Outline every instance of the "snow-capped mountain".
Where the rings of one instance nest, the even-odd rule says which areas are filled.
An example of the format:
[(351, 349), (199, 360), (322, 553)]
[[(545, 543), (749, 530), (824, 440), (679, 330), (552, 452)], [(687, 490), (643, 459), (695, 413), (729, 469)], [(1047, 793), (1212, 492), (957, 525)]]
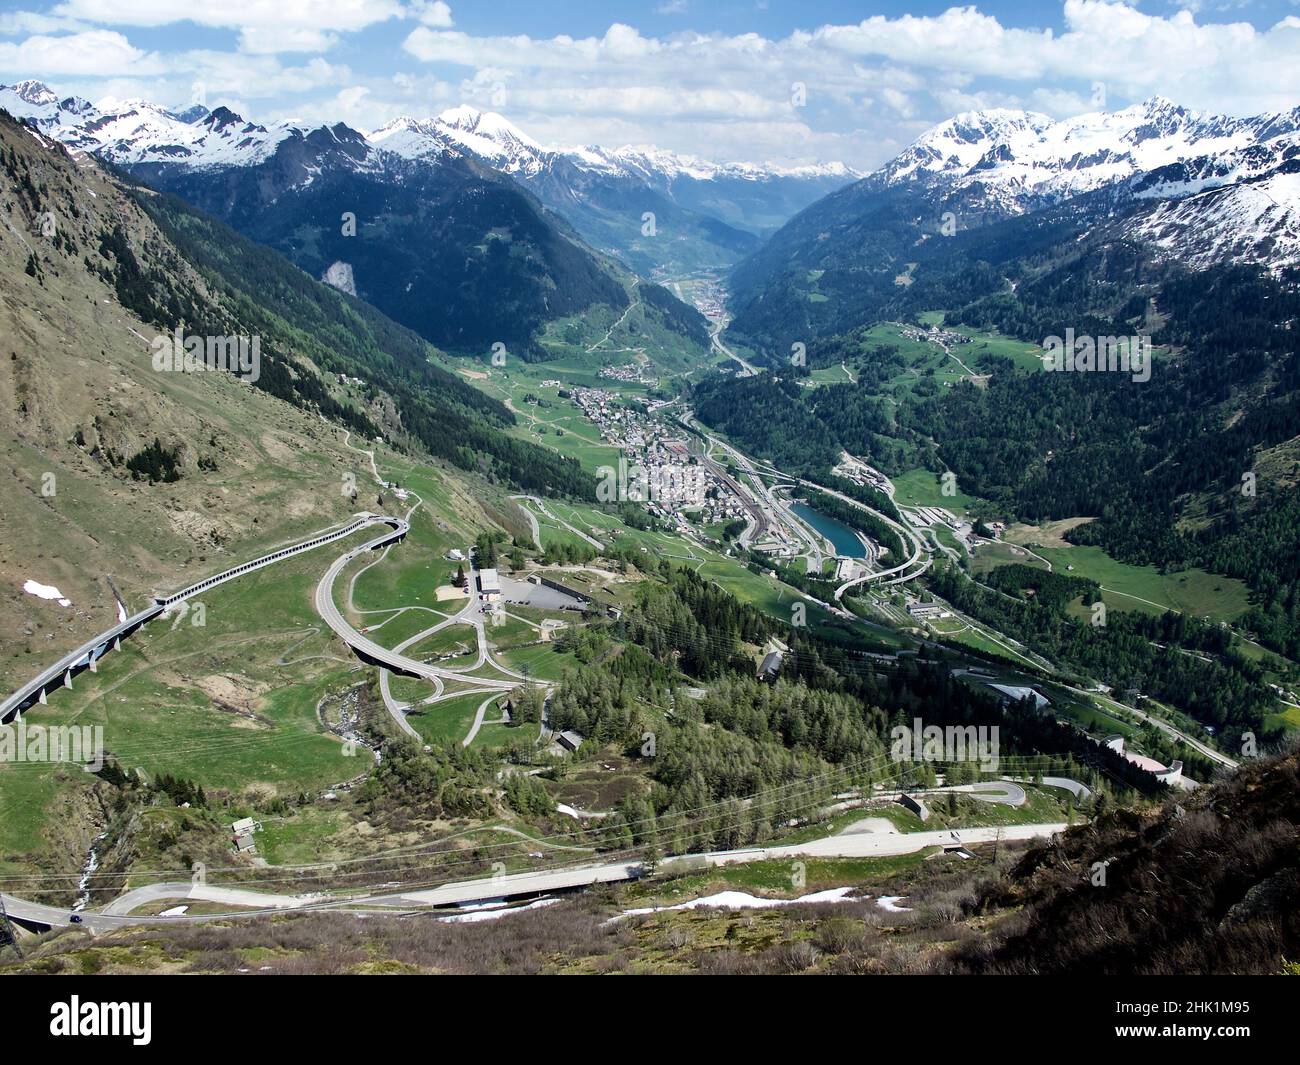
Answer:
[(209, 112), (203, 109), (188, 121), (178, 115), (143, 101), (127, 101), (120, 103), (101, 102), (98, 106), (102, 116), (85, 127), (98, 143), (97, 153), (121, 166), (157, 163), (204, 167), (240, 166), (256, 164), (270, 157), (280, 143), (294, 135), (295, 127), (282, 124), (269, 128), (247, 121), (223, 106)]
[(759, 240), (813, 201), (861, 176), (839, 163), (809, 167), (787, 167), (750, 163), (715, 163), (650, 147), (549, 146), (538, 142), (500, 115), (461, 105), (430, 118), (402, 116), (363, 136), (341, 125), (311, 129), (290, 123), (259, 125), (221, 106), (210, 112), (197, 106), (178, 113), (142, 100), (89, 102), (75, 98), (61, 99), (41, 82), (28, 81), (0, 90), (0, 106), (72, 149), (92, 152), (154, 180), (160, 173), (215, 171), (260, 165), (274, 158), (290, 164), (278, 168), (277, 187), (313, 180), (312, 146), (328, 148), (330, 130), (350, 141), (345, 165), (377, 167), (399, 181), (406, 168), (399, 164), (437, 165), (456, 157), (510, 176), (569, 221), (592, 246), (625, 259), (634, 269), (649, 275), (728, 267), (757, 247)]
[(556, 154), (529, 138), (498, 114), (481, 112), (469, 107), (459, 107), (444, 112), (433, 118), (399, 117), (369, 134), (370, 143), (409, 159), (429, 159), (451, 152), (475, 158), (504, 173), (533, 175), (546, 168)]
[(143, 100), (103, 100), (96, 104), (77, 97), (60, 98), (43, 83), (25, 81), (10, 87), (0, 87), (0, 107), (32, 123), (38, 130), (72, 149), (94, 152), (121, 166), (148, 164), (179, 164), (191, 167), (241, 166), (258, 163), (272, 155), (279, 143), (295, 134), (295, 127), (283, 124), (269, 128), (246, 121), (222, 106), (211, 112), (198, 105), (178, 114)]
[(897, 278), (906, 275), (910, 290), (935, 302), (972, 296), (985, 283), (1005, 283), (1029, 261), (1067, 260), (1076, 249), (1122, 243), (1129, 260), (1175, 263), (1201, 269), (1228, 263), (1262, 264), (1275, 272), (1300, 263), (1300, 109), (1242, 118), (1199, 113), (1158, 98), (1111, 113), (1093, 113), (1059, 121), (1033, 112), (998, 110), (964, 113), (933, 127), (872, 175), (831, 194), (795, 216), (731, 273), (732, 333), (755, 344), (844, 332), (901, 301)]
[(1300, 128), (1300, 108), (1285, 113), (1238, 118), (1195, 112), (1158, 97), (1119, 111), (1089, 113), (1057, 122), (1038, 113), (998, 110), (963, 113), (931, 129), (868, 179), (885, 186), (918, 179), (933, 182), (977, 206), (1009, 214), (1035, 209), (1186, 160), (1221, 158)]
[(1296, 181), (1296, 133), (1300, 128), (1300, 109), (1242, 118), (1195, 112), (1158, 97), (1118, 111), (1090, 113), (1059, 121), (1031, 112), (993, 110), (960, 114), (930, 130), (862, 183), (865, 190), (897, 188), (916, 183), (931, 190), (940, 209), (953, 212), (960, 225), (968, 226), (1030, 212), (1104, 189), (1129, 215), (1121, 231), (1155, 245), (1161, 252), (1199, 267), (1223, 260), (1266, 262), (1274, 266), (1300, 261), (1300, 185)]
[(1300, 262), (1300, 134), (1292, 130), (1222, 155), (1202, 156), (1165, 166), (1134, 178), (1128, 184), (1133, 197), (1150, 205), (1125, 221), (1126, 232), (1197, 268), (1224, 261), (1261, 262), (1276, 267)]
[(851, 180), (862, 175), (840, 162), (792, 167), (769, 163), (714, 163), (695, 156), (678, 154), (651, 146), (628, 146), (612, 150), (596, 146), (585, 146), (566, 149), (567, 154), (579, 163), (593, 168), (637, 173), (652, 183), (663, 182), (669, 184), (676, 180), (714, 181), (727, 179), (761, 181), (777, 177), (814, 179), (825, 178)]
[[(759, 238), (820, 197), (860, 176), (839, 163), (810, 167), (783, 167), (767, 164), (715, 163), (650, 147), (549, 146), (541, 144), (500, 115), (461, 105), (431, 118), (400, 117), (369, 134), (369, 143), (410, 160), (435, 160), (452, 154), (467, 157), (516, 179), (549, 206), (565, 216), (592, 245), (618, 255), (643, 272), (671, 272), (729, 265), (756, 248)], [(642, 231), (646, 214), (655, 216), (655, 232), (648, 238)], [(657, 239), (660, 233), (671, 234), (672, 240)]]
[(0, 107), (17, 117), (26, 119), (45, 135), (76, 150), (93, 150), (97, 145), (96, 138), (84, 128), (99, 114), (90, 102), (77, 97), (61, 98), (40, 81), (26, 80), (11, 86), (0, 86)]
[(677, 181), (743, 180), (761, 182), (777, 178), (848, 181), (862, 176), (840, 162), (792, 167), (768, 163), (717, 163), (649, 146), (624, 146), (613, 150), (591, 144), (578, 147), (543, 146), (500, 115), (461, 105), (429, 118), (400, 117), (369, 134), (371, 142), (409, 158), (424, 158), (448, 150), (462, 151), (506, 173), (533, 176), (563, 159), (580, 170), (623, 176), (637, 176), (653, 187), (668, 189)]

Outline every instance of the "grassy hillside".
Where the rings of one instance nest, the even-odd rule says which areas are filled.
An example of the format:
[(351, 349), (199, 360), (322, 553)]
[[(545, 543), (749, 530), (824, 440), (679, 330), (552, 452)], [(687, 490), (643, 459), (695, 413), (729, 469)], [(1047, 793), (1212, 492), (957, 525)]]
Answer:
[[(131, 612), (178, 587), (368, 510), (407, 509), (374, 481), (370, 456), (424, 502), (391, 566), (350, 579), (358, 624), (375, 606), (431, 608), (447, 567), (442, 555), (498, 524), (509, 490), (587, 491), (577, 463), (509, 435), (515, 419), (505, 407), (442, 368), (440, 352), (370, 307), (315, 282), (280, 257), (174, 200), (125, 183), (87, 157), (75, 158), (0, 115), (0, 434), (5, 504), (0, 513), (0, 684), (6, 691), (116, 620), (118, 592)], [(352, 689), (363, 717), (378, 705), (372, 679), (322, 626), (311, 602), (325, 558), (308, 554), (206, 593), (202, 626), (188, 618), (154, 624), (27, 718), (37, 725), (102, 725), (109, 753), (153, 782), (168, 773), (262, 812), (291, 795), (314, 794), (361, 772), (325, 722), (330, 708)], [(115, 823), (105, 871), (229, 860), (220, 816), (197, 810), (181, 825), (162, 826), (151, 784), (141, 800), (73, 767), (4, 763), (0, 776), (0, 868), (74, 873), (94, 836)], [(187, 335), (253, 335), (260, 339), (261, 374), (250, 384), (228, 373), (155, 370), (152, 341), (180, 326)], [(306, 817), (282, 833), (286, 850), (320, 830), (321, 818)], [(56, 599), (24, 592), (27, 581), (58, 590)]]
[[(277, 256), (170, 198), (123, 185), (88, 158), (74, 159), (0, 116), (0, 158), (5, 184), (0, 210), (1, 320), (6, 341), (0, 371), (7, 499), (0, 570), (5, 600), (3, 678), (30, 673), (31, 664), (100, 630), (116, 613), (108, 578), (135, 609), (144, 594), (219, 568), (236, 544), (239, 557), (319, 528), (374, 502), (343, 490), (368, 461), (343, 443), (381, 433), (401, 450), (437, 457), (490, 479), (535, 490), (589, 494), (591, 486), (576, 464), (507, 434), (515, 418), (501, 405), (438, 366), (436, 350), (368, 306), (317, 283)], [(153, 368), (150, 342), (180, 326), (190, 335), (256, 335), (261, 341), (261, 373), (251, 387), (227, 374), (162, 372)], [(142, 480), (134, 461), (156, 443), (172, 464), (162, 481)], [(73, 606), (65, 609), (20, 591), (25, 579), (59, 588)]]

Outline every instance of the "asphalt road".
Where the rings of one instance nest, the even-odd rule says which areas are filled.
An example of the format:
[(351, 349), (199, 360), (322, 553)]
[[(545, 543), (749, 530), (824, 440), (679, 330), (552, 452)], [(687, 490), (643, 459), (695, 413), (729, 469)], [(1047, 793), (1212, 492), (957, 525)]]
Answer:
[[(130, 915), (122, 911), (153, 901), (199, 899), (248, 907), (233, 914), (246, 917), (292, 909), (303, 911), (348, 908), (347, 912), (389, 913), (497, 899), (508, 896), (546, 892), (635, 879), (643, 875), (640, 860), (576, 865), (556, 869), (483, 878), (443, 885), (432, 889), (354, 897), (287, 896), (182, 882), (162, 883), (139, 888), (111, 902), (104, 912), (81, 911), (82, 927), (98, 931), (149, 924), (190, 923), (229, 918), (230, 914), (202, 914), (167, 917)], [(806, 857), (866, 857), (908, 854), (930, 848), (1049, 837), (1067, 829), (1064, 823), (1040, 824), (903, 833), (851, 832), (791, 845), (712, 852), (665, 859), (660, 868), (671, 869), (674, 864), (717, 866)], [(70, 910), (3, 895), (4, 905), (12, 918), (63, 927), (69, 926)]]
[[(1065, 823), (1054, 823), (893, 834), (861, 832), (834, 835), (803, 843), (782, 846), (713, 852), (662, 861), (660, 868), (671, 869), (675, 862), (715, 866), (802, 857), (865, 857), (909, 854), (932, 847), (1045, 838), (1066, 830)], [(633, 879), (641, 875), (640, 862), (620, 862), (492, 877), (402, 894), (392, 899), (415, 905), (448, 905)], [(381, 896), (366, 901), (383, 901)]]

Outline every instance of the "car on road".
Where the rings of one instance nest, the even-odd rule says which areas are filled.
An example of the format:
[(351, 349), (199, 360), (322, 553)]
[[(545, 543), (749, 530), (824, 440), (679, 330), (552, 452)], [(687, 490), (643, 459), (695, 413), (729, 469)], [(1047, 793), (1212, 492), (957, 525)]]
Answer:
[(69, 916), (70, 923), (75, 924), (79, 924), (83, 923), (83, 919), (81, 915), (74, 913)]

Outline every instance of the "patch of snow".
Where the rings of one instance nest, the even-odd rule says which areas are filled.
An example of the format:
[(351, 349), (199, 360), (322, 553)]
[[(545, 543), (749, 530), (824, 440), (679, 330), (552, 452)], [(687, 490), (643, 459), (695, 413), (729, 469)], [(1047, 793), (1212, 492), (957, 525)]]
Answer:
[(850, 893), (856, 889), (850, 886), (829, 889), (792, 899), (773, 899), (758, 897), (741, 891), (726, 891), (674, 905), (631, 909), (619, 914), (620, 918), (645, 915), (659, 912), (702, 908), (741, 909), (764, 909), (816, 903), (836, 903), (850, 901)]
[(562, 900), (553, 898), (542, 898), (521, 906), (507, 907), (503, 904), (491, 904), (480, 909), (466, 909), (469, 911), (437, 919), (444, 923), (475, 923), (496, 920), (515, 913), (551, 906)]
[(41, 584), (30, 579), (23, 584), (23, 591), (46, 600), (57, 600), (60, 606), (68, 607), (72, 605), (70, 600), (64, 597), (62, 593), (55, 587)]

